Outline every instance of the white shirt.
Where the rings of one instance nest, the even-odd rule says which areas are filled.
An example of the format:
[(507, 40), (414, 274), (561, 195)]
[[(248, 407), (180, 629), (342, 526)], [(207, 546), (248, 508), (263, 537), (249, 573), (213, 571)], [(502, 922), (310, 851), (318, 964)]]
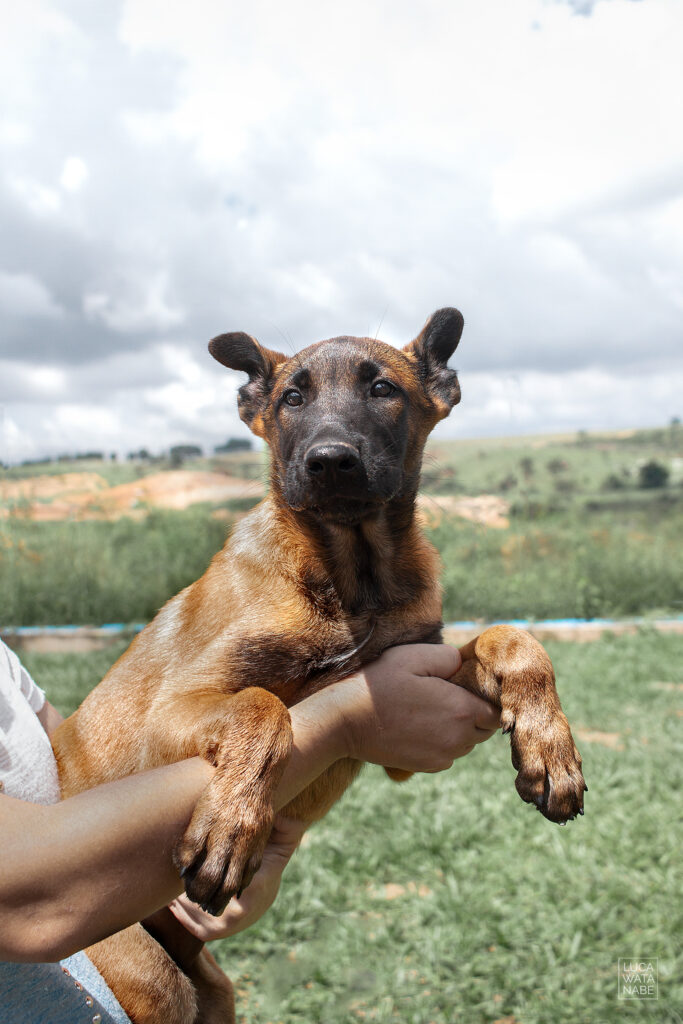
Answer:
[[(16, 963), (0, 962), (0, 1021), (4, 1024), (26, 1024), (48, 1020), (53, 1024), (132, 1024), (102, 977), (84, 953), (80, 952), (58, 963)], [(56, 763), (49, 740), (37, 716), (45, 702), (45, 695), (9, 648), (0, 640), (0, 792), (12, 797), (35, 803), (48, 804), (57, 803), (60, 798)]]
[(45, 702), (45, 695), (21, 664), (16, 654), (0, 640), (0, 791), (9, 796), (35, 803), (50, 804), (58, 802), (60, 797), (56, 763), (49, 740), (37, 716)]

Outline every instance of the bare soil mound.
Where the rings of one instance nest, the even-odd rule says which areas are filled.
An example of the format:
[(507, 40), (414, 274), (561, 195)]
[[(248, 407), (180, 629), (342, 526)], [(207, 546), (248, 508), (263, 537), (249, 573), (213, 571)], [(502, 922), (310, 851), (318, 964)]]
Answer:
[(106, 480), (93, 473), (44, 476), (3, 484), (0, 493), (0, 501), (15, 508), (4, 508), (4, 515), (14, 514), (29, 519), (44, 521), (67, 519), (116, 519), (123, 515), (144, 516), (149, 508), (184, 509), (194, 504), (205, 502), (216, 503), (236, 498), (259, 497), (263, 492), (262, 482), (205, 471), (176, 470), (157, 473), (126, 484), (108, 486)]
[(497, 495), (460, 496), (446, 495), (423, 495), (418, 496), (418, 506), (426, 525), (436, 526), (445, 518), (456, 516), (496, 529), (506, 529), (509, 525), (508, 515), (510, 503)]
[[(173, 470), (156, 473), (125, 484), (109, 486), (105, 478), (96, 473), (67, 473), (59, 475), (43, 475), (20, 480), (0, 482), (0, 518), (12, 515), (39, 521), (52, 521), (66, 519), (114, 519), (125, 516), (143, 517), (151, 507), (181, 510), (198, 503), (218, 504), (232, 499), (250, 497), (259, 498), (264, 492), (263, 482), (209, 471), (191, 470)], [(509, 503), (499, 496), (483, 494), (478, 496), (420, 495), (417, 502), (424, 520), (428, 525), (437, 525), (445, 518), (456, 516), (494, 528), (507, 528)]]
[(91, 494), (108, 487), (106, 479), (98, 474), (90, 472), (41, 475), (17, 480), (0, 480), (0, 501), (7, 503), (49, 500), (59, 496), (78, 494)]

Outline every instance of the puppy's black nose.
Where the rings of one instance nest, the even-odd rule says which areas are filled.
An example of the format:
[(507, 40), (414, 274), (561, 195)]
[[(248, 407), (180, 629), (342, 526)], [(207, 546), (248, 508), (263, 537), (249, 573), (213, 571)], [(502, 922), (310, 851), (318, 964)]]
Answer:
[(342, 442), (332, 442), (312, 446), (306, 453), (305, 458), (306, 471), (310, 477), (321, 483), (327, 483), (336, 478), (352, 478), (360, 471), (361, 463), (359, 452), (352, 446)]

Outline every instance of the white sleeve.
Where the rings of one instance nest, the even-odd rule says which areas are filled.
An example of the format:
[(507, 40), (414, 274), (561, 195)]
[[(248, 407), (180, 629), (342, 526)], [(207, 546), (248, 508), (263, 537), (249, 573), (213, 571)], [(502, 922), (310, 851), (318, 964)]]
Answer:
[(9, 673), (34, 712), (37, 714), (44, 706), (46, 699), (44, 691), (36, 684), (26, 669), (21, 665), (18, 656), (0, 640), (0, 658), (5, 655), (8, 663)]
[(24, 667), (20, 663), (20, 687), (22, 692), (28, 701), (33, 711), (37, 713), (42, 709), (46, 701), (46, 697), (44, 691), (38, 686)]

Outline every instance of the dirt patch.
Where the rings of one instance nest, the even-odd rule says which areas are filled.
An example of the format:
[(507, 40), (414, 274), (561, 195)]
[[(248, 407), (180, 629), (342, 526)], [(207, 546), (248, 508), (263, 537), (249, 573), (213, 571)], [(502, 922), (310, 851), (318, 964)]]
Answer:
[[(20, 500), (24, 503), (19, 513), (24, 518), (42, 521), (70, 519), (115, 519), (125, 515), (144, 516), (149, 508), (184, 509), (196, 503), (216, 503), (236, 498), (259, 497), (264, 491), (262, 482), (208, 471), (177, 470), (157, 473), (126, 484), (108, 486), (106, 480), (96, 474), (66, 474), (62, 476), (32, 478), (3, 485), (0, 498), (8, 504)], [(11, 510), (6, 509), (2, 511), (6, 517)], [(8, 487), (13, 489), (10, 495), (5, 492)]]
[(418, 507), (425, 523), (430, 526), (436, 526), (445, 518), (455, 516), (496, 529), (506, 529), (509, 525), (508, 515), (510, 503), (498, 495), (459, 496), (445, 495), (428, 495), (420, 494), (418, 498)]
[(428, 897), (432, 891), (427, 885), (423, 883), (419, 885), (413, 881), (409, 881), (406, 885), (395, 883), (386, 883), (380, 889), (370, 886), (368, 889), (369, 894), (372, 898), (392, 901), (407, 894), (416, 895), (423, 899)]
[(134, 507), (143, 503), (156, 507), (182, 510), (194, 504), (205, 502), (214, 503), (235, 498), (258, 496), (264, 491), (261, 481), (251, 481), (208, 471), (187, 471), (179, 470), (159, 473), (141, 479), (132, 483), (110, 488), (105, 497), (109, 503), (119, 508)]
[(579, 740), (586, 743), (595, 743), (614, 750), (623, 750), (625, 745), (621, 742), (622, 736), (618, 733), (613, 733), (597, 731), (582, 728), (578, 728), (574, 730)]
[(105, 478), (96, 473), (85, 472), (35, 476), (15, 481), (11, 480), (0, 481), (0, 501), (7, 503), (51, 500), (58, 496), (88, 495), (107, 488), (108, 484)]
[(649, 683), (649, 687), (652, 689), (669, 692), (683, 692), (683, 683), (660, 681), (654, 681)]
[[(236, 498), (261, 497), (265, 490), (263, 482), (209, 471), (176, 470), (156, 473), (125, 484), (109, 486), (105, 478), (96, 473), (68, 473), (53, 476), (45, 475), (0, 483), (0, 517), (6, 518), (12, 515), (38, 521), (53, 521), (69, 519), (114, 519), (124, 516), (143, 517), (151, 507), (181, 510), (198, 503), (216, 504)], [(459, 517), (495, 529), (508, 528), (509, 502), (498, 496), (485, 494), (477, 496), (419, 495), (418, 504), (423, 520), (430, 526), (438, 525), (444, 518)]]

